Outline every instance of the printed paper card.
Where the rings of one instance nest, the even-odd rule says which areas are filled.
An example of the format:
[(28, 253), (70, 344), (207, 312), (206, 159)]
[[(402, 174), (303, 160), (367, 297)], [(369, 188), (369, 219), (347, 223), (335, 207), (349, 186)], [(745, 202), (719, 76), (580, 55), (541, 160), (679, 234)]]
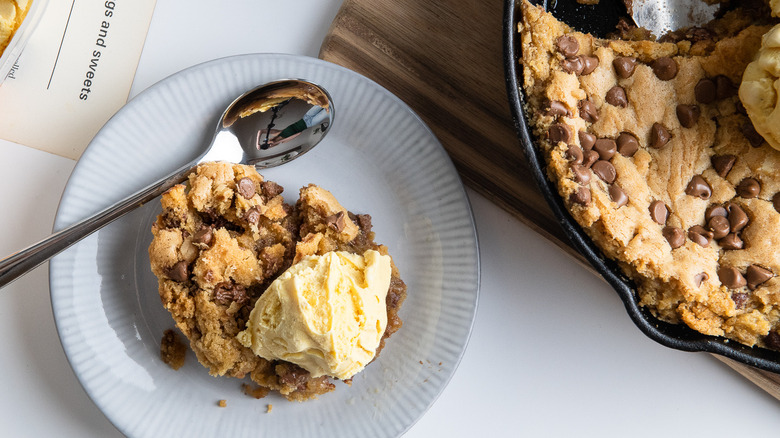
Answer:
[(107, 120), (126, 103), (150, 23), (156, 0), (50, 0), (39, 24), (21, 55), (0, 88), (0, 138), (77, 160), (90, 141)]

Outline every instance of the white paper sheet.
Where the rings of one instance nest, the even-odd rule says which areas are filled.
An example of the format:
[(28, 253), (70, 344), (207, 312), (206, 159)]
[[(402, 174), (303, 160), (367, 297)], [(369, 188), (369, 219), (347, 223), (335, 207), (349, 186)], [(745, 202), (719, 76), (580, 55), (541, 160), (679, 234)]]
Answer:
[(126, 102), (144, 43), (156, 0), (50, 0), (38, 26), (10, 73), (0, 87), (0, 138), (77, 160), (92, 138), (108, 119)]

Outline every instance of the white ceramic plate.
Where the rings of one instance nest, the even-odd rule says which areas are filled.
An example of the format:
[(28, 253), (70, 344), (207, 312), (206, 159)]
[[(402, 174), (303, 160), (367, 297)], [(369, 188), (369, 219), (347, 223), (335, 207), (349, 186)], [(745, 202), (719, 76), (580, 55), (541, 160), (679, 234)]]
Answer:
[[(276, 395), (259, 400), (243, 395), (238, 379), (210, 377), (190, 351), (184, 367), (175, 372), (160, 360), (159, 345), (163, 330), (173, 327), (173, 320), (160, 304), (156, 280), (149, 268), (147, 248), (151, 240), (150, 226), (161, 207), (154, 201), (115, 222), (56, 257), (50, 264), (51, 296), (55, 320), (66, 355), (89, 396), (119, 430), (133, 437), (188, 436), (256, 436), (379, 437), (400, 435), (422, 416), (450, 380), (466, 347), (476, 310), (479, 285), (479, 259), (474, 224), (466, 194), (452, 163), (432, 133), (405, 104), (377, 84), (347, 69), (316, 59), (295, 56), (259, 54), (226, 58), (202, 64), (171, 76), (134, 98), (98, 133), (77, 164), (63, 194), (55, 222), (57, 230), (107, 206), (193, 159), (210, 138), (222, 109), (241, 92), (274, 79), (297, 77), (323, 85), (334, 98), (336, 116), (331, 133), (313, 150), (295, 161), (261, 173), (285, 187), (285, 200), (295, 202), (300, 187), (312, 182), (328, 189), (352, 212), (372, 214), (376, 240), (387, 245), (408, 287), (408, 297), (400, 312), (405, 326), (389, 340), (380, 357), (354, 379), (351, 387), (338, 382), (335, 391), (307, 403), (291, 403)], [(219, 399), (228, 400), (226, 409), (216, 406)]]

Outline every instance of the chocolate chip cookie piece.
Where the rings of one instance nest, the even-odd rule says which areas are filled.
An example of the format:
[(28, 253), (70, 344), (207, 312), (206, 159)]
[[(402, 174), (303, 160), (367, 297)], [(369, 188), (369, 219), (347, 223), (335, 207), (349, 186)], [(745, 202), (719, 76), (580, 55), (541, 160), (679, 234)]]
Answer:
[[(542, 135), (536, 143), (547, 164), (547, 173), (576, 221), (608, 257), (615, 259), (636, 285), (640, 304), (664, 321), (684, 324), (704, 334), (727, 337), (744, 344), (770, 347), (780, 344), (780, 312), (780, 282), (773, 273), (780, 271), (780, 241), (771, 236), (780, 235), (780, 152), (771, 149), (754, 128), (736, 96), (736, 83), (760, 46), (762, 36), (772, 25), (756, 25), (748, 10), (739, 10), (722, 17), (719, 22), (664, 43), (600, 39), (576, 31), (527, 1), (522, 1), (523, 20), (519, 28), (522, 47), (523, 81), (529, 120), (536, 133), (547, 133), (555, 123), (565, 124), (565, 135), (554, 136), (557, 144)], [(546, 101), (557, 101), (575, 114), (552, 120), (539, 115), (539, 105)], [(577, 54), (562, 55), (554, 43), (560, 35), (577, 42)], [(598, 59), (598, 65), (585, 75), (585, 59)]]
[(208, 163), (198, 167), (186, 184), (176, 186), (161, 196), (162, 212), (152, 228), (153, 238), (149, 251), (152, 272), (158, 277), (160, 298), (200, 361), (212, 375), (222, 375), (240, 378), (267, 368), (269, 364), (241, 345), (234, 337), (242, 329), (254, 302), (270, 280), (289, 264), (293, 254), (296, 228), (295, 217), (289, 214), (292, 207), (285, 205), (279, 194), (273, 195), (265, 189), (263, 178), (252, 167), (222, 163)]
[[(157, 276), (161, 301), (187, 339), (198, 360), (214, 375), (241, 378), (248, 376), (264, 390), (278, 391), (290, 400), (309, 400), (336, 388), (329, 377), (312, 378), (308, 372), (292, 364), (280, 361), (270, 362), (256, 355), (236, 340), (235, 335), (244, 329), (255, 302), (271, 281), (300, 257), (337, 250), (363, 254), (368, 248), (387, 254), (387, 248), (375, 242), (370, 215), (354, 215), (342, 207), (331, 193), (315, 185), (303, 187), (296, 205), (285, 204), (281, 196), (284, 188), (260, 176), (253, 167), (223, 163), (207, 163), (200, 165), (185, 184), (175, 186), (161, 197), (162, 211), (152, 228), (153, 238), (149, 251), (152, 272)], [(406, 296), (406, 286), (393, 263), (387, 301), (388, 323), (377, 353), (384, 347), (385, 340), (403, 326), (398, 312)]]

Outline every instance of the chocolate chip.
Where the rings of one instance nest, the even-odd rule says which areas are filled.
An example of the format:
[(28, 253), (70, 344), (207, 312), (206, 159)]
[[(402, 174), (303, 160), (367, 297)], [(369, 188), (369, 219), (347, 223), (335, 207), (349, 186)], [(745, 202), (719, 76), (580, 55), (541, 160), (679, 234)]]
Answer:
[(751, 145), (751, 146), (756, 148), (761, 146), (764, 142), (764, 138), (755, 130), (754, 125), (750, 121), (746, 121), (741, 128), (743, 135), (748, 141)]
[(671, 135), (665, 127), (659, 123), (654, 123), (651, 128), (650, 135), (650, 146), (656, 149), (659, 149), (666, 145), (671, 139)]
[(617, 138), (616, 142), (617, 144), (617, 151), (622, 155), (628, 157), (632, 157), (637, 151), (639, 147), (638, 139), (632, 134), (627, 132), (622, 132)]
[(559, 52), (563, 54), (567, 58), (571, 57), (576, 56), (579, 51), (579, 44), (577, 40), (572, 36), (566, 35), (561, 35), (556, 40), (556, 46)]
[(583, 161), (583, 152), (581, 148), (573, 144), (569, 144), (565, 155), (567, 159), (577, 164), (581, 164)]
[(688, 195), (698, 197), (701, 199), (709, 199), (712, 193), (712, 189), (705, 179), (700, 175), (695, 175), (688, 184), (684, 192)]
[(737, 232), (741, 230), (748, 224), (749, 220), (748, 216), (742, 208), (738, 205), (734, 203), (730, 203), (725, 206), (728, 212), (728, 218), (730, 226), (732, 232)]
[(613, 61), (613, 66), (618, 77), (623, 79), (631, 77), (633, 75), (637, 65), (638, 65), (637, 59), (633, 57), (616, 57)]
[(740, 292), (738, 293), (732, 293), (731, 297), (735, 304), (735, 308), (739, 309), (744, 307), (748, 299), (748, 294)]
[(587, 150), (589, 151), (584, 152), (583, 165), (587, 168), (591, 168), (594, 163), (599, 160), (599, 155), (596, 151), (592, 150)]
[(688, 28), (685, 33), (685, 39), (690, 41), (694, 43), (701, 41), (710, 40), (714, 38), (714, 35), (708, 29), (694, 26), (695, 27)]
[(277, 374), (279, 383), (286, 387), (299, 389), (300, 390), (304, 390), (311, 376), (309, 372), (298, 366), (288, 362), (283, 362), (283, 363), (275, 367), (275, 373)]
[(253, 181), (248, 177), (244, 177), (239, 180), (237, 184), (237, 189), (239, 194), (246, 199), (251, 199), (256, 193), (255, 185)]
[(561, 61), (561, 68), (564, 72), (569, 73), (573, 73), (577, 75), (581, 75), (583, 71), (584, 67), (583, 60), (579, 57), (574, 57), (572, 58), (568, 58)]
[(759, 266), (754, 264), (747, 267), (745, 276), (747, 281), (747, 285), (749, 289), (754, 290), (760, 285), (766, 282), (774, 276), (772, 271)]
[(770, 331), (764, 339), (764, 343), (765, 343), (767, 347), (772, 348), (770, 349), (780, 350), (780, 334), (776, 331)]
[(259, 208), (255, 206), (246, 211), (243, 217), (245, 220), (251, 224), (258, 224), (260, 219), (261, 214)]
[(717, 205), (709, 205), (705, 212), (705, 220), (708, 221), (713, 217), (718, 216), (727, 217), (728, 213), (724, 207)]
[(548, 139), (554, 146), (560, 142), (568, 143), (571, 138), (571, 129), (568, 125), (561, 123), (554, 123), (548, 130)]
[(662, 229), (662, 234), (666, 239), (670, 245), (673, 250), (681, 246), (685, 243), (685, 234), (681, 229), (677, 227), (667, 226)]
[(724, 179), (732, 168), (736, 161), (736, 155), (714, 155), (711, 159), (711, 163), (717, 174)]
[(718, 240), (723, 238), (731, 232), (729, 222), (727, 218), (722, 216), (715, 216), (708, 220), (707, 228), (713, 232), (713, 238)]
[(573, 180), (581, 185), (587, 185), (591, 179), (591, 175), (589, 169), (579, 164), (571, 164), (570, 168), (573, 174)]
[[(372, 219), (371, 215), (367, 214), (359, 214), (355, 215), (358, 225), (361, 231), (365, 234), (370, 234), (372, 229)], [(352, 218), (352, 216), (349, 217)]]
[(667, 81), (672, 79), (677, 76), (678, 71), (678, 67), (676, 62), (672, 58), (668, 57), (661, 57), (654, 61), (651, 66), (654, 73), (660, 80)]
[(584, 206), (588, 205), (591, 201), (591, 193), (589, 189), (585, 187), (578, 187), (577, 190), (570, 195), (570, 202)]
[(718, 241), (719, 245), (724, 249), (729, 250), (738, 250), (743, 249), (744, 243), (740, 237), (735, 233), (731, 233)]
[(605, 160), (609, 160), (615, 154), (617, 150), (617, 146), (615, 140), (605, 138), (596, 140), (593, 148), (599, 155), (600, 159)]
[(696, 225), (688, 228), (688, 238), (695, 243), (703, 247), (708, 247), (712, 240), (714, 235), (712, 231), (707, 230), (700, 225)]
[(214, 297), (216, 302), (224, 305), (228, 305), (232, 302), (235, 302), (239, 304), (245, 304), (249, 299), (245, 287), (227, 282), (223, 282), (216, 285), (214, 291)]
[(619, 208), (627, 204), (629, 199), (627, 194), (625, 192), (620, 186), (614, 184), (609, 186), (608, 192), (612, 201), (616, 203), (616, 208)]
[(695, 126), (699, 118), (701, 113), (699, 108), (697, 105), (679, 104), (676, 109), (676, 113), (679, 121), (682, 126), (686, 128), (691, 128)]
[(669, 214), (668, 209), (662, 201), (656, 200), (651, 203), (649, 207), (650, 216), (652, 220), (661, 225), (665, 224)]
[(705, 272), (697, 273), (694, 277), (694, 282), (698, 288), (699, 287), (700, 287), (703, 282), (709, 279), (709, 275)]
[(592, 171), (601, 179), (608, 184), (612, 184), (616, 179), (616, 170), (614, 166), (609, 161), (603, 160), (598, 160), (592, 167)]
[(542, 106), (542, 111), (544, 115), (549, 116), (563, 116), (571, 114), (563, 102), (558, 101), (554, 100), (546, 100)]
[(724, 286), (731, 289), (735, 289), (740, 288), (745, 286), (747, 282), (743, 276), (736, 268), (732, 267), (720, 267), (717, 272), (719, 279)]
[(714, 102), (717, 98), (717, 93), (715, 81), (707, 78), (702, 78), (697, 84), (694, 89), (694, 93), (697, 101), (704, 104), (709, 104)]
[(188, 265), (186, 261), (179, 261), (176, 263), (166, 271), (166, 275), (172, 280), (179, 282), (184, 282), (188, 280)]
[(195, 233), (193, 237), (193, 241), (198, 244), (207, 245), (207, 246), (211, 244), (213, 237), (213, 231), (211, 226), (202, 225), (199, 230)]
[(773, 196), (772, 201), (774, 207), (776, 211), (780, 212), (780, 192), (778, 193), (777, 193)]
[(731, 80), (727, 77), (723, 75), (719, 75), (714, 78), (716, 86), (716, 95), (717, 99), (723, 99), (731, 97), (737, 94), (737, 88)]
[(605, 98), (606, 102), (614, 106), (626, 108), (628, 106), (628, 102), (626, 92), (622, 87), (618, 86), (614, 86), (607, 92)]
[(583, 56), (585, 55), (579, 57), (582, 59), (583, 65), (582, 75), (587, 75), (593, 72), (598, 66), (600, 62), (598, 57), (592, 56)]
[(263, 181), (261, 184), (260, 183), (263, 195), (266, 199), (270, 199), (280, 194), (284, 191), (283, 187), (275, 182), (271, 181)]
[(341, 232), (344, 228), (346, 224), (344, 216), (345, 216), (344, 211), (340, 211), (335, 214), (329, 216), (325, 218), (325, 222), (328, 227), (335, 230), (337, 232)]
[(597, 110), (594, 103), (587, 99), (579, 101), (578, 105), (579, 113), (580, 117), (587, 122), (595, 123), (599, 118)]
[(761, 187), (759, 181), (753, 178), (745, 178), (737, 185), (736, 190), (737, 194), (742, 197), (747, 199), (756, 197), (759, 195)]
[(578, 133), (580, 144), (584, 150), (588, 150), (592, 149), (595, 144), (597, 137), (594, 135), (581, 130)]

